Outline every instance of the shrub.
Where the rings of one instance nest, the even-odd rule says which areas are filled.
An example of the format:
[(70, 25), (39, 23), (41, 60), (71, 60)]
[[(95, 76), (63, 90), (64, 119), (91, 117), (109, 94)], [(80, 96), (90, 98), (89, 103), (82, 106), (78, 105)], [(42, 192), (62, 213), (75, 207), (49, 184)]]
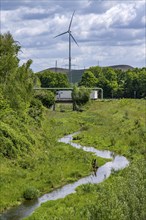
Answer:
[(74, 178), (78, 178), (82, 177), (82, 174), (77, 170), (78, 171), (74, 171), (69, 175)]
[(116, 142), (115, 138), (113, 137), (110, 138), (111, 146), (115, 146)]
[(73, 104), (73, 110), (79, 110), (81, 106), (86, 104), (90, 99), (90, 90), (83, 86), (80, 87), (74, 86), (72, 94)]
[(93, 189), (94, 189), (92, 184), (90, 183), (86, 184), (84, 184), (80, 186), (80, 188), (83, 192), (84, 193), (89, 193), (93, 191)]
[(15, 126), (13, 129), (13, 125), (11, 126), (5, 123), (1, 122), (0, 129), (0, 143), (2, 143), (0, 146), (0, 148), (2, 155), (11, 159), (17, 157), (18, 155), (22, 155), (24, 153), (28, 153), (32, 147), (32, 145), (31, 141), (33, 142), (32, 138), (27, 133), (27, 131), (24, 132), (26, 133), (22, 133), (18, 128), (16, 130)]
[(45, 107), (49, 108), (54, 104), (55, 100), (55, 96), (53, 92), (49, 91), (37, 91), (37, 95), (36, 93), (35, 97), (40, 100)]
[(41, 101), (35, 98), (33, 99), (32, 100), (30, 104), (29, 111), (28, 112), (30, 116), (34, 119), (39, 122), (42, 117), (43, 109), (43, 107)]
[(23, 198), (27, 200), (30, 200), (38, 198), (39, 194), (39, 190), (34, 187), (30, 187), (26, 189), (23, 194)]

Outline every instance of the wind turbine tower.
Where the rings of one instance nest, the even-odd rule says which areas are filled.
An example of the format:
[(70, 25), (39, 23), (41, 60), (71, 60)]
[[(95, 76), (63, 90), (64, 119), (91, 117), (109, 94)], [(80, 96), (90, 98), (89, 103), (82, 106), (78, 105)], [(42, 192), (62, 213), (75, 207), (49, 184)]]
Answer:
[(55, 36), (54, 38), (55, 38), (62, 35), (67, 34), (69, 35), (69, 71), (68, 76), (71, 83), (72, 83), (72, 79), (71, 66), (71, 37), (76, 44), (78, 47), (78, 44), (74, 37), (73, 36), (71, 32), (71, 27), (73, 18), (75, 11), (74, 11), (71, 18), (68, 30), (67, 31)]

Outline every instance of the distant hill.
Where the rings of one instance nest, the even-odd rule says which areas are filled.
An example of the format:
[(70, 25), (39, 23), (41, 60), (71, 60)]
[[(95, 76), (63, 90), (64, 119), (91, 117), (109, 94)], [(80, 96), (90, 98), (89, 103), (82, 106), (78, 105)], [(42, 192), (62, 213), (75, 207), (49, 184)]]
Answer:
[(134, 69), (134, 67), (127, 65), (115, 65), (111, 66), (108, 67), (115, 69), (119, 69), (125, 71), (129, 69)]
[[(83, 73), (84, 73), (85, 70), (88, 70), (86, 69), (77, 69), (79, 70), (75, 69), (72, 69), (72, 83), (76, 83), (80, 81)], [(57, 68), (54, 67), (50, 68), (43, 70), (37, 73), (41, 73), (48, 70), (54, 72), (63, 73), (64, 74), (68, 74), (68, 69), (62, 68)]]
[[(75, 83), (79, 82), (81, 80), (82, 74), (88, 69), (72, 69), (72, 82)], [(56, 72), (66, 74), (68, 73), (68, 69), (65, 68), (53, 67), (51, 68), (50, 68), (43, 70), (37, 73), (41, 73), (45, 71), (49, 70), (53, 72)], [(124, 71), (128, 70), (129, 69), (135, 69), (131, 66), (127, 65), (115, 65), (111, 66), (105, 66), (108, 67), (115, 69), (118, 69)]]

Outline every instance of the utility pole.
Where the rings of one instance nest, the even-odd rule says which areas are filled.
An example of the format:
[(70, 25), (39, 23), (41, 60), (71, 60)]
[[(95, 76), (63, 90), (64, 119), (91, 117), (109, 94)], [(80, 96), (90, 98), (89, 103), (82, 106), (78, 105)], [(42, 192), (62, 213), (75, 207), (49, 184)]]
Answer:
[(68, 77), (71, 83), (72, 83), (72, 79), (71, 70), (71, 32), (69, 29), (69, 76)]
[(55, 66), (55, 72), (57, 72), (57, 61), (56, 59)]
[(136, 99), (136, 91), (134, 91), (134, 99)]
[(145, 108), (145, 133), (146, 131), (146, 97), (144, 98)]

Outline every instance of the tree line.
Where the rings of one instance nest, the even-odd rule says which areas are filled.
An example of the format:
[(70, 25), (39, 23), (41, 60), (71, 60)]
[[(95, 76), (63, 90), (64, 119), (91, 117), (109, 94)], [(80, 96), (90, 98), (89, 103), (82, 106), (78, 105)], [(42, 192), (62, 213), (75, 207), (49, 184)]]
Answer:
[(100, 87), (103, 89), (105, 98), (142, 98), (146, 97), (146, 67), (140, 68), (136, 68), (130, 69), (126, 71), (123, 71), (119, 69), (113, 69), (109, 67), (104, 67), (94, 66), (96, 67), (91, 67), (86, 71), (83, 73), (80, 83), (79, 81), (79, 86), (94, 87)]
[[(76, 85), (80, 91), (80, 87), (89, 87), (87, 88), (99, 87), (103, 89), (104, 93), (104, 98), (142, 98), (146, 97), (146, 67), (129, 69), (125, 71), (120, 69), (115, 69), (108, 67), (104, 67), (94, 66), (96, 67), (91, 67), (83, 73), (82, 77), (80, 81), (77, 85)], [(66, 74), (58, 73), (54, 73), (48, 70), (47, 70), (40, 73), (36, 74), (38, 77), (40, 81), (41, 86), (44, 87), (52, 88), (57, 87), (70, 87), (74, 86), (69, 83), (69, 82)]]

